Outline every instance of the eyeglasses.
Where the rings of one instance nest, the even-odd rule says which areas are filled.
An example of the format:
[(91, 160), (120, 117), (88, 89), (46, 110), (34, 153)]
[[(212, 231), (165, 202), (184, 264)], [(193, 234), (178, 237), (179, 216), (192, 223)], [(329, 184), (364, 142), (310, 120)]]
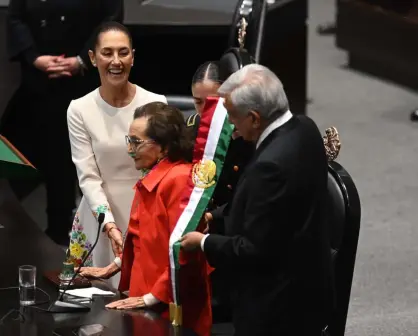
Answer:
[(151, 140), (145, 140), (133, 138), (127, 135), (125, 137), (126, 143), (127, 145), (131, 145), (132, 148), (136, 150), (139, 147), (145, 144), (149, 143), (153, 143), (155, 141)]

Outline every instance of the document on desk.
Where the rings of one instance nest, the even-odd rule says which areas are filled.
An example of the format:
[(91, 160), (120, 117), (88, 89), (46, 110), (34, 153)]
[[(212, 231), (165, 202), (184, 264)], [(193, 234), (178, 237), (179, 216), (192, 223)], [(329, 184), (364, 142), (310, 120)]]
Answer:
[[(93, 295), (109, 296), (113, 296), (116, 294), (110, 291), (105, 291), (95, 287), (90, 287), (88, 288), (83, 288), (70, 290), (66, 291), (66, 294), (78, 297), (87, 298), (91, 299)], [(61, 293), (64, 290), (60, 290)]]

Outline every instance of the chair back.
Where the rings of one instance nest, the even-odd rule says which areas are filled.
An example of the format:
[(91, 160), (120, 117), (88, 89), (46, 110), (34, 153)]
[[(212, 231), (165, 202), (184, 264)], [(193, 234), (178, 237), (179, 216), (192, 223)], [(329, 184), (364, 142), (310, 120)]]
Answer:
[(185, 119), (186, 119), (191, 115), (196, 113), (193, 97), (189, 96), (169, 95), (166, 96), (167, 102), (167, 104), (173, 106), (177, 107), (181, 112), (183, 112)]
[(344, 336), (350, 298), (360, 229), (361, 213), (361, 206), (358, 192), (353, 180), (343, 166), (333, 160), (337, 158), (341, 145), (337, 130), (333, 127), (327, 129), (324, 138), (324, 144), (326, 149), (329, 162), (328, 167), (328, 195), (329, 207), (328, 220), (330, 227), (330, 238), (333, 266), (336, 302), (336, 306), (332, 311), (328, 326), (324, 335), (337, 336)]
[(246, 65), (254, 63), (253, 59), (247, 50), (233, 47), (227, 50), (221, 57), (219, 62), (222, 69), (224, 73), (225, 78), (229, 77), (230, 75), (239, 70)]

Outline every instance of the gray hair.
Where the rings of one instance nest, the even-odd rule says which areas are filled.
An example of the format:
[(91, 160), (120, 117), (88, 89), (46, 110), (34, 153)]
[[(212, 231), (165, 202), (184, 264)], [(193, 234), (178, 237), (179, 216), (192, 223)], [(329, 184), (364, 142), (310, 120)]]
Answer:
[(285, 113), (289, 108), (288, 100), (281, 82), (277, 76), (270, 70), (264, 66), (257, 64), (251, 64), (245, 66), (230, 76), (221, 86), (218, 90), (218, 94), (221, 96), (229, 95), (232, 103), (238, 112), (246, 115), (251, 110), (258, 112), (264, 120), (271, 122)]

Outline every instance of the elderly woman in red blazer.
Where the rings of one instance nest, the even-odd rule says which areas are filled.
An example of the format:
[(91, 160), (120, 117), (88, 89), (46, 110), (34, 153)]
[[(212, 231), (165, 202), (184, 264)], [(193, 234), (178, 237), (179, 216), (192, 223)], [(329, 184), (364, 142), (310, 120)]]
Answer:
[[(129, 290), (129, 298), (111, 303), (106, 308), (126, 309), (149, 308), (161, 312), (164, 317), (168, 317), (168, 305), (173, 299), (169, 267), (169, 238), (182, 211), (181, 206), (182, 197), (192, 170), (191, 160), (193, 144), (188, 138), (182, 113), (175, 108), (159, 102), (152, 102), (137, 109), (127, 137), (128, 149), (141, 176), (135, 188), (135, 195), (132, 206), (130, 220), (122, 257), (121, 278), (119, 289), (123, 291)], [(212, 322), (210, 296), (210, 287), (207, 271), (207, 264), (203, 253), (198, 249), (191, 252), (181, 251), (180, 257), (182, 266), (180, 270), (183, 326), (193, 330), (200, 336), (209, 336)], [(82, 270), (81, 274), (90, 275), (88, 268)]]

